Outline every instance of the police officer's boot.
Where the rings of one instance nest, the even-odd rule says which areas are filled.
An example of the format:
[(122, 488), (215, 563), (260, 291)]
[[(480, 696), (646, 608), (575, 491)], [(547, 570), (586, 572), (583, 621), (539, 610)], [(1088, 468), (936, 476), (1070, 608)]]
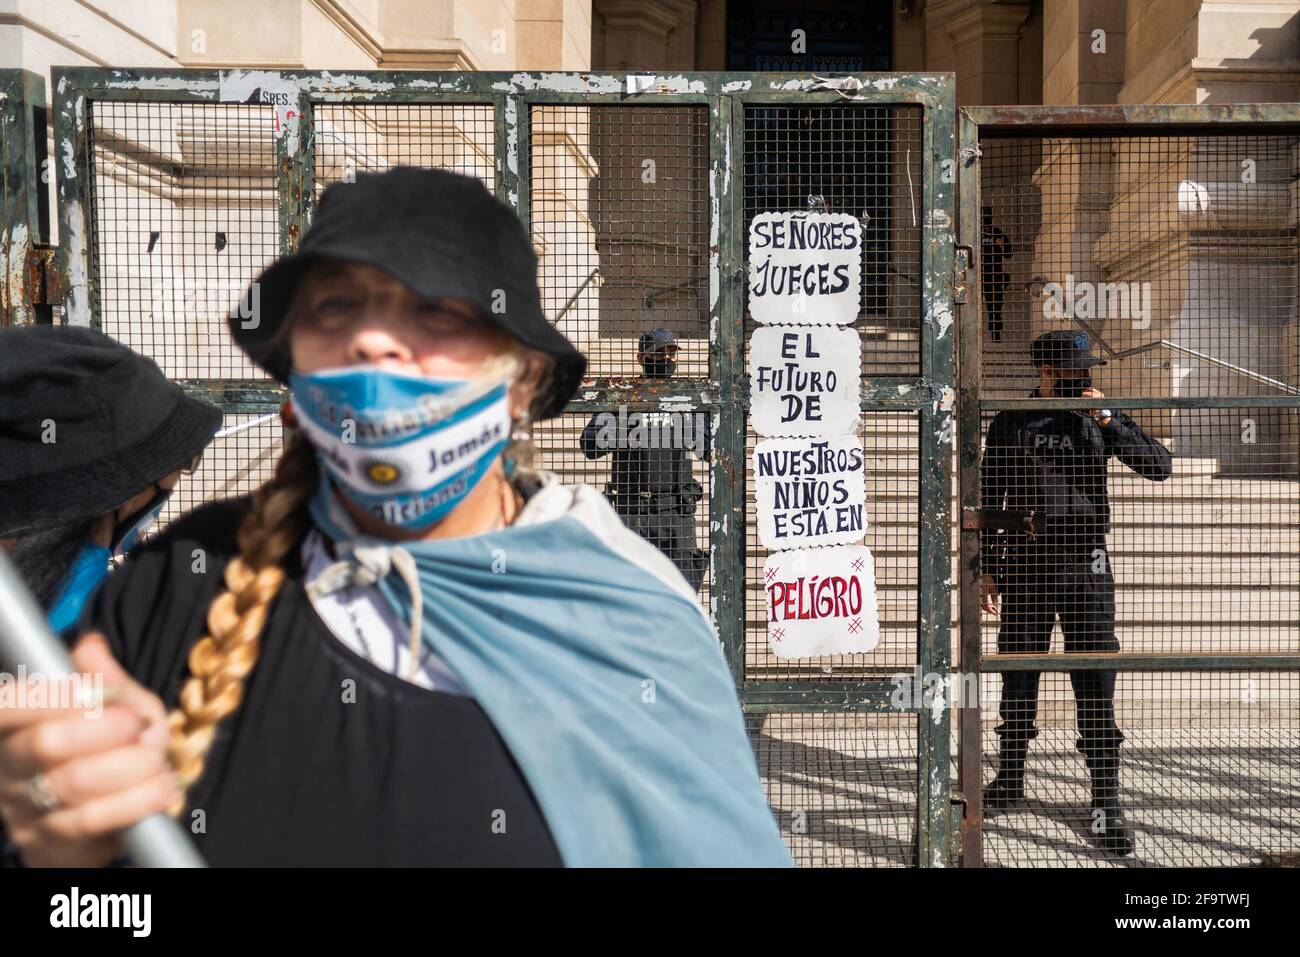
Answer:
[(998, 772), (983, 792), (983, 805), (985, 809), (1004, 809), (1013, 807), (1023, 803), (1025, 796), (1024, 770), (1028, 744), (1027, 740), (1002, 735), (1000, 742)]
[(1134, 835), (1124, 816), (1119, 801), (1119, 749), (1115, 748), (1084, 754), (1091, 776), (1091, 818), (1089, 829), (1097, 838), (1102, 848), (1118, 856), (1127, 856), (1134, 851)]

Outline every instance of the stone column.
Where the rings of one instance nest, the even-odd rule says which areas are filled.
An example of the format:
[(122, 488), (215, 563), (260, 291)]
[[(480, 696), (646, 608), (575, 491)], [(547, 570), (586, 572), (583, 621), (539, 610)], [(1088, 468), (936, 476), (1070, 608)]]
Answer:
[[(1115, 147), (1117, 182), (1107, 233), (1097, 241), (1097, 258), (1109, 278), (1149, 284), (1153, 292), (1152, 327), (1116, 336), (1118, 348), (1165, 338), (1180, 346), (1294, 385), (1297, 381), (1297, 278), (1294, 180), (1299, 167), (1295, 151), (1274, 140), (1253, 136), (1234, 138), (1226, 129), (1223, 135), (1125, 141)], [(1300, 85), (1294, 24), (1300, 3), (1206, 2), (1178, 5), (1128, 3), (1126, 31), (1127, 68), (1119, 102), (1259, 102), (1296, 100)], [(1216, 457), (1221, 475), (1277, 477), (1300, 463), (1300, 445), (1293, 412), (1261, 410), (1212, 413), (1174, 412), (1170, 430), (1178, 453)], [(1141, 375), (1143, 392), (1189, 396), (1277, 394), (1264, 385), (1217, 365), (1162, 348), (1125, 363), (1143, 363), (1127, 376)]]
[(1022, 41), (1021, 29), (1029, 16), (1032, 5), (1029, 1), (991, 4), (959, 0), (953, 3), (927, 5), (927, 18), (942, 19), (943, 29), (952, 40), (952, 67), (957, 72), (957, 94), (959, 103), (1010, 104), (1022, 102), (1020, 94), (1019, 48)]

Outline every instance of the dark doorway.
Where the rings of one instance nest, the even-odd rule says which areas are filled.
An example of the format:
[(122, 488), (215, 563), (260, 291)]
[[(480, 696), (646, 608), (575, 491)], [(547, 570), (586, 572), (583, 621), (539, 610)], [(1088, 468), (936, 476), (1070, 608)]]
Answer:
[[(851, 72), (892, 70), (892, 3), (885, 0), (812, 0), (802, 4), (788, 0), (730, 0), (727, 4), (727, 69), (738, 71)], [(794, 30), (805, 31), (801, 52), (794, 52)]]

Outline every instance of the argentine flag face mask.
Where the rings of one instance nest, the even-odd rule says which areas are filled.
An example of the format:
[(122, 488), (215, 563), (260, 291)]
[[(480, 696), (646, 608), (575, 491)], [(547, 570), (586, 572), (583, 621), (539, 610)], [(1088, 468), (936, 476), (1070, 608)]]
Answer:
[(470, 380), (431, 378), (395, 373), (367, 365), (289, 375), (295, 418), (338, 488), (349, 498), (387, 524), (412, 530), (426, 530), (453, 510), (481, 480), (506, 447), (511, 429), (507, 380)]

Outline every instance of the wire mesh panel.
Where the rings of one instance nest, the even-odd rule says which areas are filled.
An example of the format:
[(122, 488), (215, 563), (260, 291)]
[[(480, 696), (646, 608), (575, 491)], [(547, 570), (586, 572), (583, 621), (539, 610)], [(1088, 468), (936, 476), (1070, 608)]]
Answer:
[[(833, 212), (852, 212), (863, 225), (862, 290), (859, 316), (852, 325), (862, 338), (863, 377), (916, 374), (919, 370), (920, 326), (920, 235), (916, 220), (922, 189), (920, 135), (923, 113), (919, 107), (818, 105), (812, 106), (763, 106), (745, 107), (743, 200), (746, 223), (759, 213), (809, 210), (811, 201)], [(761, 547), (756, 527), (755, 476), (747, 466), (748, 508), (746, 678), (754, 679), (860, 680), (868, 674), (886, 675), (910, 668), (916, 662), (919, 437), (918, 418), (912, 414), (875, 412), (861, 416), (860, 429), (864, 452), (868, 517), (865, 541), (874, 556), (882, 641), (871, 654), (808, 659), (779, 659), (769, 648), (763, 570), (769, 551)], [(759, 325), (746, 310), (745, 327), (748, 342)], [(747, 464), (757, 439), (751, 430), (747, 438)]]
[[(919, 373), (921, 274), (920, 217), (922, 208), (922, 108), (910, 106), (781, 106), (745, 107), (744, 204), (746, 220), (761, 213), (806, 210), (823, 200), (828, 211), (852, 213), (863, 223), (862, 298), (859, 316), (853, 325), (863, 339), (863, 376), (915, 375)], [(757, 324), (746, 314), (747, 340)]]
[(265, 108), (239, 105), (95, 101), (90, 112), (93, 177), (91, 228), (92, 288), (98, 302), (101, 330), (156, 361), (170, 378), (266, 378), (236, 347), (226, 329), (226, 316), (253, 277), (279, 253), (279, 223), (271, 116)]
[(480, 178), (490, 190), (494, 188), (495, 141), (492, 105), (411, 103), (365, 104), (317, 104), (314, 109), (316, 187), (318, 192), (335, 180), (348, 180), (358, 172), (379, 172), (395, 166), (437, 167)]
[[(1300, 654), (1300, 476), (1292, 436), (1300, 425), (1300, 409), (1200, 408), (1152, 411), (1140, 440), (1130, 446), (1098, 429), (1086, 412), (1033, 410), (985, 414), (982, 488), (988, 507), (1035, 513), (1035, 530), (987, 531), (983, 571), (997, 576), (1001, 616), (984, 615), (984, 650), (1043, 653), (1059, 624), (1060, 650), (1103, 651), (1113, 632), (1120, 649), (1132, 654)], [(1174, 432), (1249, 435), (1262, 412), (1283, 423), (1280, 435), (1253, 443), (1250, 471), (1238, 473), (1232, 446), (1221, 455), (1184, 454)], [(1080, 434), (1105, 445), (1078, 447)], [(1083, 595), (1092, 587), (1100, 594), (1095, 602)]]
[[(170, 378), (181, 380), (268, 379), (232, 342), (225, 319), (254, 276), (279, 254), (279, 214), (272, 118), (266, 108), (238, 105), (94, 100), (90, 105), (89, 137), (93, 179), (91, 194), (91, 279), (101, 330), (154, 360)], [(204, 501), (246, 494), (271, 475), (280, 450), (280, 422), (249, 413), (225, 415), (222, 428), (234, 431), (209, 445), (197, 474), (182, 477), (155, 530)]]
[(531, 107), (531, 212), (534, 237), (540, 249), (543, 307), (560, 329), (587, 355), (591, 377), (642, 375), (637, 357), (639, 336), (658, 328), (666, 328), (677, 338), (677, 375), (704, 379), (709, 374), (708, 281), (708, 112), (704, 106), (542, 106)]
[[(1187, 133), (1170, 122), (1119, 134), (988, 127), (981, 132), (977, 241), (981, 307), (962, 375), (978, 379), (982, 413), (968, 420), (979, 428), (980, 578), (963, 584), (980, 595), (979, 645), (988, 657), (982, 690), (985, 859), (998, 864), (1242, 864), (1298, 848), (1300, 833), (1296, 761), (1300, 640), (1300, 323), (1295, 195), (1300, 140), (1292, 133)], [(1051, 661), (1059, 653), (1086, 657), (1069, 671)], [(1066, 409), (1036, 404), (1042, 400), (1072, 400)]]
[(984, 308), (982, 390), (986, 398), (1020, 397), (1040, 384), (1029, 353), (1030, 339), (1054, 328), (1090, 333), (1094, 350), (1109, 363), (1093, 371), (1096, 386), (1108, 394), (1130, 396), (1300, 395), (1300, 334), (1297, 330), (1296, 232), (1294, 196), (1300, 141), (1295, 135), (1134, 135), (982, 139), (980, 253)]
[[(866, 521), (862, 541), (871, 552), (880, 639), (870, 653), (791, 657), (776, 654), (783, 628), (768, 626), (769, 574), (780, 574), (773, 560), (783, 554), (764, 548), (759, 534), (758, 481), (752, 459), (760, 438), (750, 427), (746, 437), (746, 577), (744, 675), (750, 695), (772, 695), (774, 714), (751, 718), (751, 729), (773, 806), (797, 861), (806, 865), (888, 865), (916, 861), (919, 769), (930, 757), (921, 726), (909, 710), (921, 704), (889, 700), (887, 713), (816, 713), (780, 713), (781, 694), (830, 702), (838, 688), (905, 688), (920, 660), (921, 584), (930, 560), (922, 546), (922, 462), (929, 437), (916, 410), (874, 409), (869, 401), (858, 415), (852, 439), (862, 447)], [(813, 212), (848, 213), (862, 226), (861, 289), (856, 318), (850, 324), (861, 339), (861, 376), (866, 389), (875, 389), (880, 378), (919, 376), (922, 370), (923, 230), (925, 214), (924, 110), (920, 106), (826, 102), (811, 104), (756, 102), (743, 105), (742, 237), (759, 214)], [(744, 303), (742, 315), (747, 346), (762, 327)], [(748, 244), (741, 241), (742, 263), (748, 268)]]
[(785, 841), (798, 865), (808, 867), (861, 867), (906, 866), (914, 861), (913, 848), (917, 784), (916, 719), (914, 715), (773, 713), (747, 715), (746, 722), (768, 798)]
[(199, 469), (192, 475), (182, 477), (159, 519), (157, 529), (202, 503), (250, 494), (273, 476), (283, 445), (282, 427), (278, 415), (235, 413), (228, 413), (223, 417), (222, 431), (228, 434), (217, 437), (205, 451)]
[[(985, 863), (996, 866), (1257, 866), (1266, 855), (1300, 853), (1300, 679), (1295, 672), (1120, 673), (1115, 694), (1117, 720), (1125, 735), (1118, 768), (1119, 800), (1134, 831), (1134, 852), (1121, 858), (1101, 847), (1091, 808), (1091, 774), (1079, 749), (1071, 684), (1066, 674), (1043, 674), (1038, 735), (1029, 748), (1025, 774), (1026, 801), (1014, 809), (984, 811)], [(998, 742), (990, 727), (984, 735), (986, 775), (995, 773)], [(1003, 676), (985, 676), (986, 707), (995, 708)]]

